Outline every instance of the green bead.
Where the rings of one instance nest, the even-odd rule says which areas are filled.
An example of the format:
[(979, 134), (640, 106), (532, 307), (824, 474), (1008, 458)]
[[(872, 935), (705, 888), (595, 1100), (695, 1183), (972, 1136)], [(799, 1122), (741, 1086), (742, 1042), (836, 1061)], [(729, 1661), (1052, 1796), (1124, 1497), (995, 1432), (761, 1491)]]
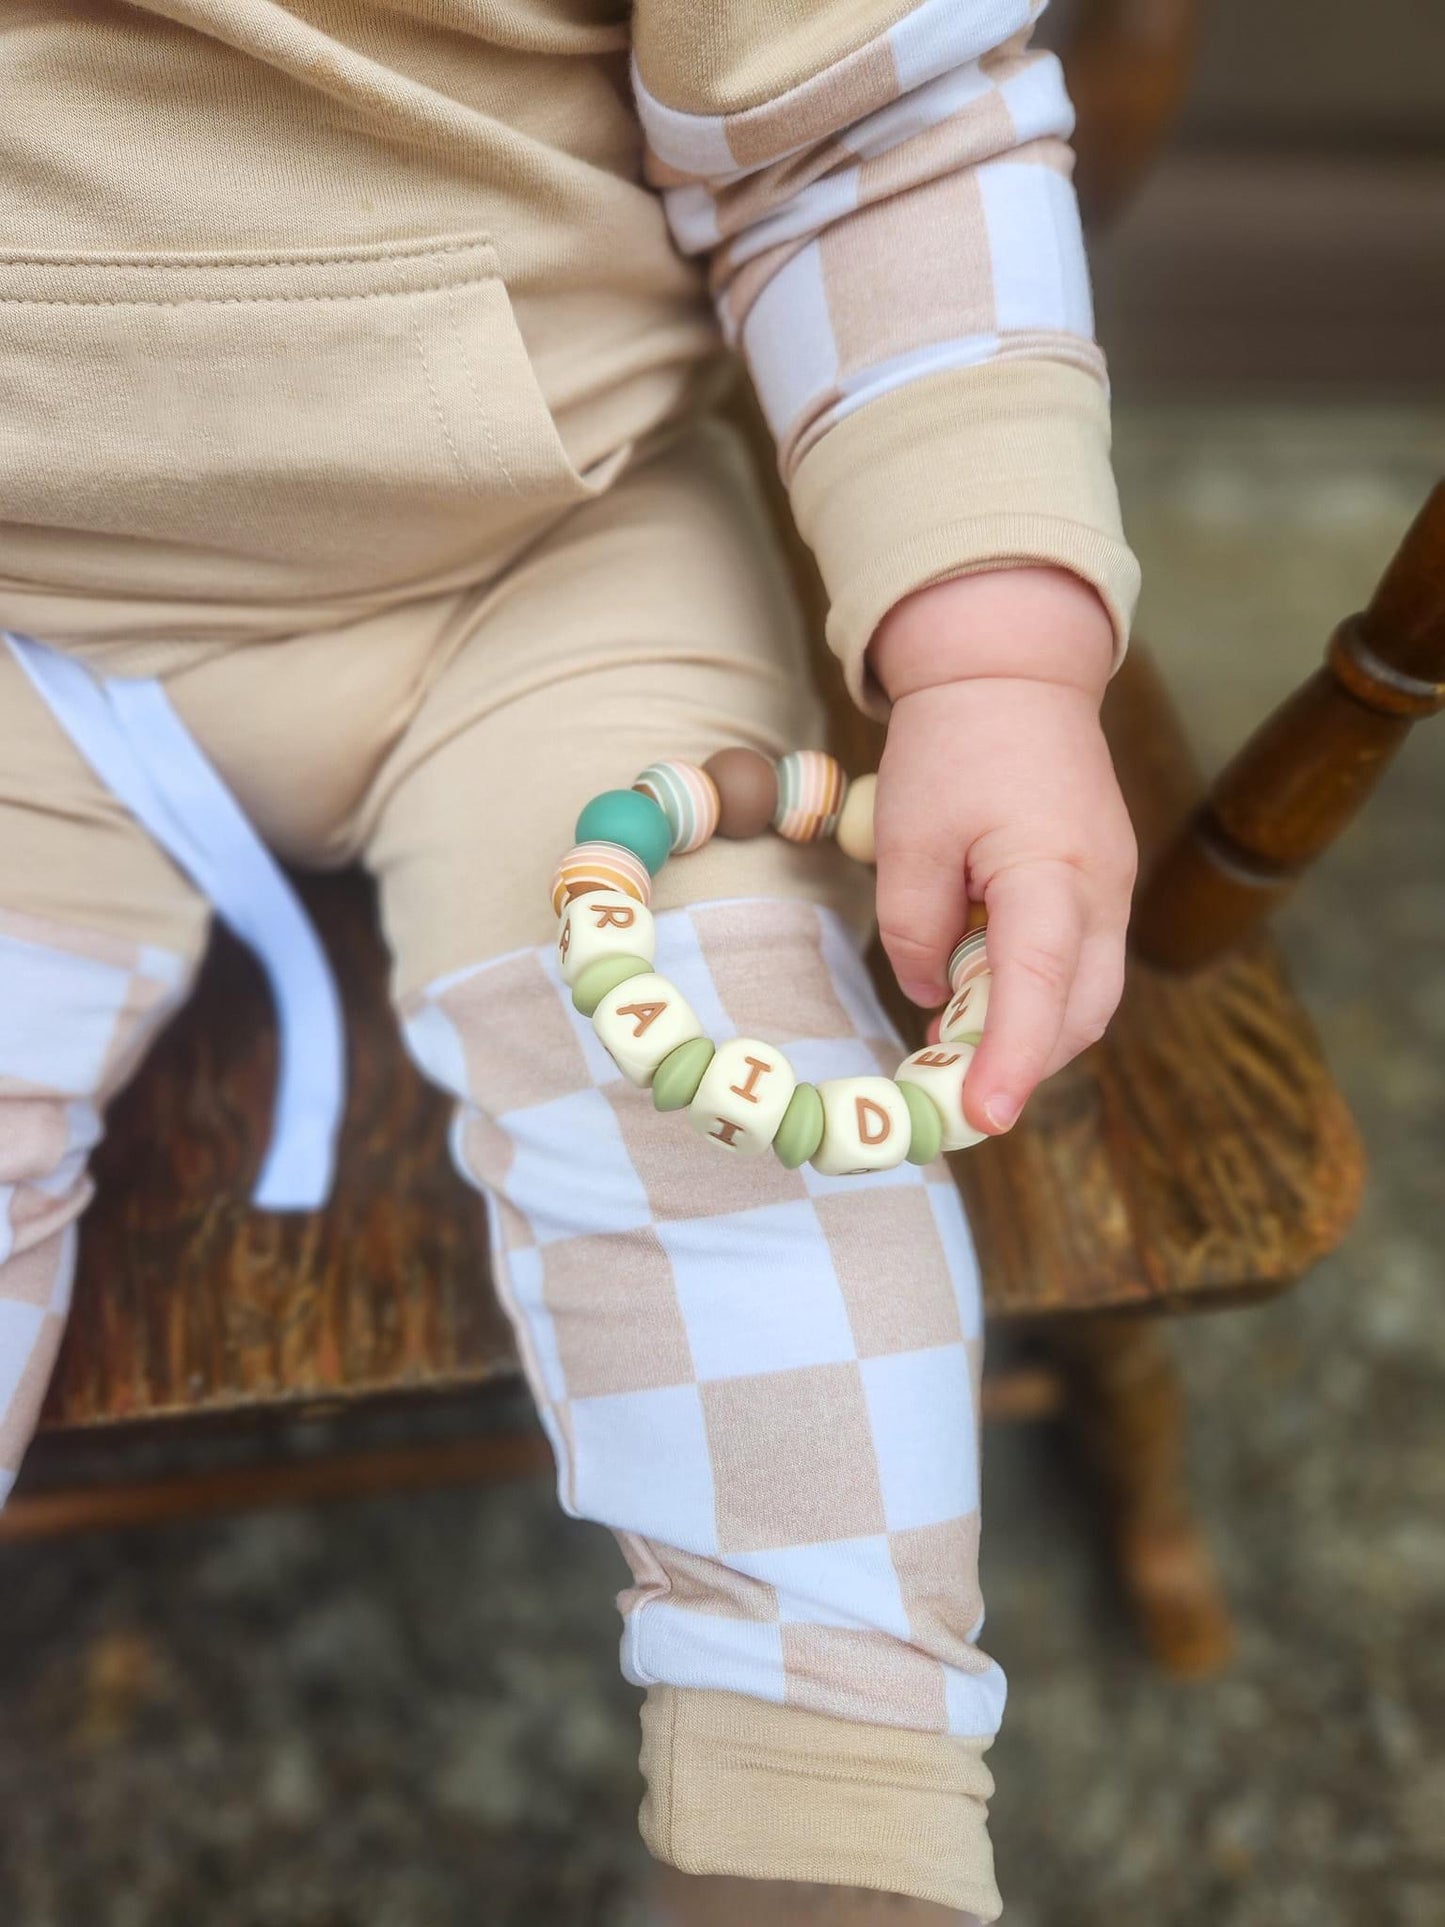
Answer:
[(597, 795), (586, 805), (577, 819), (575, 838), (577, 843), (603, 841), (620, 845), (632, 851), (654, 875), (668, 858), (672, 843), (672, 829), (665, 811), (652, 797), (642, 792), (628, 789), (615, 789)]
[(572, 989), (573, 1006), (583, 1015), (591, 1017), (604, 996), (619, 984), (633, 977), (651, 972), (653, 965), (637, 956), (620, 955), (599, 958), (581, 971)]
[(690, 1104), (715, 1053), (715, 1047), (709, 1039), (700, 1038), (687, 1041), (677, 1047), (664, 1059), (654, 1075), (652, 1092), (655, 1108), (660, 1112), (681, 1110)]
[(943, 1129), (943, 1119), (936, 1106), (921, 1088), (905, 1080), (899, 1080), (898, 1087), (904, 1098), (911, 1118), (911, 1138), (907, 1161), (920, 1165), (931, 1163), (940, 1155)]
[(821, 1096), (815, 1085), (806, 1082), (798, 1084), (775, 1134), (772, 1147), (781, 1164), (788, 1169), (798, 1169), (816, 1152), (822, 1141), (824, 1128), (824, 1111)]

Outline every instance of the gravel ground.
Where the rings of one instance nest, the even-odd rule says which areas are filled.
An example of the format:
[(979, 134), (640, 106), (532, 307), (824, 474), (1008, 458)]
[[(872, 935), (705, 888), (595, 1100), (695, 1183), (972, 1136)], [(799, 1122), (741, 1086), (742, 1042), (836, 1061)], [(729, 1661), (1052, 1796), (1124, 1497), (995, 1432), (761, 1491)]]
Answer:
[[(1356, 1234), (1297, 1294), (1270, 1307), (1174, 1328), (1192, 1398), (1197, 1488), (1240, 1619), (1240, 1658), (1222, 1682), (1175, 1687), (1150, 1670), (1122, 1621), (1079, 1498), (1048, 1431), (990, 1433), (986, 1482), (991, 1643), (1014, 1680), (1010, 1721), (997, 1750), (996, 1834), (1010, 1927), (1429, 1927), (1445, 1920), (1445, 1265), (1441, 1253), (1445, 1113), (1445, 724), (1420, 730), (1378, 800), (1282, 920), (1289, 950), (1372, 1150), (1374, 1176)], [(560, 1518), (542, 1481), (501, 1489), (412, 1496), (0, 1551), (0, 1919), (9, 1927), (622, 1927), (638, 1921), (634, 1697), (614, 1673), (617, 1556), (606, 1536)], [(1334, 618), (1358, 603), (1441, 463), (1445, 415), (1173, 409), (1123, 412), (1120, 472), (1149, 586), (1143, 615), (1208, 758), (1220, 756), (1312, 663)]]

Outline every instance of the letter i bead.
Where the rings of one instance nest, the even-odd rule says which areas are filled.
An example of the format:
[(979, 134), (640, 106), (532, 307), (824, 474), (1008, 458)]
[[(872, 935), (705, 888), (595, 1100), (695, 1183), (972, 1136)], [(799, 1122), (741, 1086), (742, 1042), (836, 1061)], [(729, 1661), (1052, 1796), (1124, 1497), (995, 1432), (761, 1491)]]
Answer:
[(756, 1156), (768, 1150), (796, 1089), (796, 1077), (786, 1057), (777, 1048), (752, 1038), (737, 1038), (719, 1045), (688, 1108), (689, 1122), (700, 1135), (742, 1156)]

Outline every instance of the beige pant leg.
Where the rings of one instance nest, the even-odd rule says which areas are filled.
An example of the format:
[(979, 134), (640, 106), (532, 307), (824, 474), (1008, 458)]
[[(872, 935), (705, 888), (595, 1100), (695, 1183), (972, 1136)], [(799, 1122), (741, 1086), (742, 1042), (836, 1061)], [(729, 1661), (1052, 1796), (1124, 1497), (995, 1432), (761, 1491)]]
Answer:
[[(772, 753), (822, 740), (824, 719), (809, 678), (804, 641), (746, 452), (730, 429), (707, 421), (641, 464), (598, 501), (576, 511), (467, 610), (472, 627), (379, 775), (369, 800), (367, 861), (380, 877), (402, 997), (454, 967), (552, 937), (548, 882), (584, 803), (599, 790), (621, 786), (659, 756), (702, 759), (721, 746), (742, 742)], [(743, 894), (781, 894), (833, 905), (862, 927), (871, 916), (871, 883), (829, 849), (801, 849), (768, 837), (743, 845), (720, 840), (666, 869), (658, 879), (654, 906)]]
[(75, 1257), (75, 1222), (90, 1197), (86, 1158), (100, 1133), (100, 1111), (133, 1070), (150, 1038), (183, 995), (206, 936), (207, 910), (200, 896), (91, 774), (7, 651), (0, 647), (0, 1500), (11, 1484), (37, 1419), (63, 1330)]
[[(690, 1871), (873, 1887), (996, 1915), (984, 1806), (992, 1783), (982, 1760), (1003, 1698), (999, 1671), (976, 1646), (978, 1279), (955, 1189), (941, 1166), (860, 1182), (727, 1159), (618, 1078), (553, 979), (548, 881), (581, 804), (662, 755), (699, 759), (729, 742), (778, 749), (821, 739), (792, 607), (739, 450), (722, 430), (705, 427), (656, 458), (539, 545), (476, 610), (476, 624), (379, 776), (370, 840), (411, 1048), (459, 1104), (454, 1154), (491, 1201), (496, 1275), (555, 1450), (563, 1505), (617, 1531), (637, 1582), (625, 1597), (624, 1669), (648, 1690), (643, 1720), (644, 1836), (656, 1855)], [(755, 1034), (783, 1046), (805, 1077), (894, 1068), (899, 1054), (839, 907), (861, 923), (872, 883), (828, 846), (799, 850), (771, 836), (743, 845), (721, 842), (665, 866), (655, 892), (660, 957), (714, 1035)]]

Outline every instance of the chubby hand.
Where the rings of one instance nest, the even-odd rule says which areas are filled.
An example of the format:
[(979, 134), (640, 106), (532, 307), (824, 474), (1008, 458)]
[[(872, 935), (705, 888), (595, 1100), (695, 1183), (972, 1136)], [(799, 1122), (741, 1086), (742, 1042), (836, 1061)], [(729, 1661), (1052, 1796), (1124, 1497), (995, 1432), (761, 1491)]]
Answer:
[(985, 1032), (965, 1085), (965, 1111), (976, 1129), (998, 1133), (1010, 1128), (1034, 1087), (1102, 1034), (1122, 991), (1125, 934), (1136, 859), (1133, 835), (1099, 724), (1098, 711), (1113, 656), (1112, 627), (1095, 593), (1072, 576), (1050, 569), (1018, 568), (961, 578), (917, 592), (890, 611), (870, 647), (871, 666), (893, 704), (876, 800), (877, 900), (882, 940), (905, 994), (927, 1008), (946, 1000), (948, 953), (965, 928), (970, 900), (982, 901), (988, 913), (988, 954), (993, 980)]

